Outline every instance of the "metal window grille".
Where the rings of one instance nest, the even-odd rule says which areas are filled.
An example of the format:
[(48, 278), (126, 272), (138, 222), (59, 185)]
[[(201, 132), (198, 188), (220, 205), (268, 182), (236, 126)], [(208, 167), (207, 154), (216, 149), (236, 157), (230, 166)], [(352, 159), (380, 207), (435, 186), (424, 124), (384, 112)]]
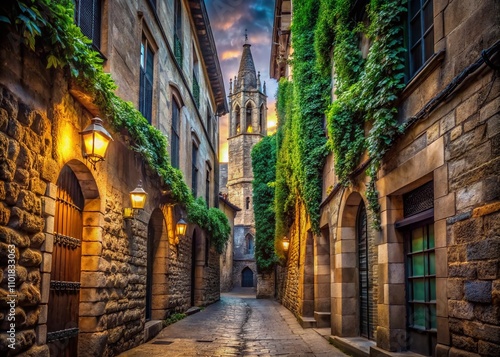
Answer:
[(197, 195), (198, 177), (197, 159), (198, 157), (198, 147), (193, 142), (192, 149), (192, 189), (193, 195), (196, 199)]
[(430, 181), (414, 190), (409, 192), (403, 196), (404, 214), (404, 218), (415, 215), (421, 212), (425, 211), (434, 207), (433, 181)]
[(98, 50), (100, 49), (101, 41), (101, 0), (76, 0), (75, 7), (75, 22), (80, 28), (83, 34), (92, 40), (92, 45)]

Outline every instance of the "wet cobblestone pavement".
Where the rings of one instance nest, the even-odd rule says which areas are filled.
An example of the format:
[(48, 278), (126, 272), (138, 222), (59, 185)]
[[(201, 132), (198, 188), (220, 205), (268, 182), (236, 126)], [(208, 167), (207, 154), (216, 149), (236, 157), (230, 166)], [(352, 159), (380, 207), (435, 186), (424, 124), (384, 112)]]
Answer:
[(303, 329), (291, 312), (273, 300), (257, 299), (246, 290), (241, 289), (236, 292), (221, 295), (221, 300), (199, 312), (163, 329), (157, 337), (147, 343), (121, 354), (120, 357), (185, 356), (315, 356), (325, 357), (346, 356), (327, 341), (320, 333), (328, 334), (330, 329)]

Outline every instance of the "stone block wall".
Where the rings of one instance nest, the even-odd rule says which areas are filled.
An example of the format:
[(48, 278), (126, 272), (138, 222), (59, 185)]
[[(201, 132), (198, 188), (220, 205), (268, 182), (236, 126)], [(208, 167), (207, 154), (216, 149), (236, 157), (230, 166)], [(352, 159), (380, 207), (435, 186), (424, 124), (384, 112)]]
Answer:
[[(30, 355), (48, 356), (47, 333), (47, 319), (54, 239), (56, 184), (61, 169), (67, 164), (75, 174), (85, 198), (83, 221), (79, 315), (79, 356), (114, 356), (143, 342), (146, 304), (146, 282), (149, 224), (154, 210), (160, 210), (163, 248), (167, 253), (163, 264), (154, 264), (153, 275), (159, 273), (169, 277), (167, 284), (153, 286), (153, 306), (163, 318), (174, 312), (185, 312), (191, 305), (192, 241), (187, 237), (182, 238), (179, 245), (174, 244), (174, 226), (181, 215), (181, 211), (169, 210), (161, 193), (158, 175), (150, 174), (136, 154), (127, 149), (119, 133), (111, 132), (114, 140), (109, 149), (104, 162), (98, 163), (95, 170), (88, 167), (81, 153), (81, 139), (79, 132), (90, 122), (91, 112), (69, 93), (70, 84), (62, 70), (46, 71), (43, 60), (17, 47), (11, 52), (6, 51), (6, 44), (2, 42), (0, 58), (0, 265), (2, 276), (0, 287), (0, 315), (2, 319), (2, 332), (0, 336), (0, 354), (12, 356), (24, 352)], [(219, 300), (219, 255), (211, 248), (207, 266), (202, 266), (204, 284), (199, 287), (205, 305)], [(137, 213), (134, 219), (124, 221), (122, 208), (130, 206), (129, 193), (140, 180), (149, 195), (145, 210)], [(7, 320), (10, 312), (10, 295), (15, 295), (15, 350), (10, 349)], [(9, 260), (15, 256), (16, 284), (9, 286)]]

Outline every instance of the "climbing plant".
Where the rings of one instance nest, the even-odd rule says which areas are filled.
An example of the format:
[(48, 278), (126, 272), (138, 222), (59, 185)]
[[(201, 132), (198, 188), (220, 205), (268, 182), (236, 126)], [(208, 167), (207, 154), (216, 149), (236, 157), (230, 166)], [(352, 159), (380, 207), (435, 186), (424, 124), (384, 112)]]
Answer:
[(292, 35), (291, 39), (294, 50), (292, 63), (293, 69), (293, 106), (291, 131), (294, 143), (297, 147), (296, 152), (296, 161), (292, 162), (292, 169), (295, 173), (299, 197), (303, 201), (311, 223), (311, 228), (314, 233), (319, 233), (319, 208), (322, 196), (322, 171), (327, 152), (325, 144), (326, 140), (324, 132), (324, 113), (329, 97), (329, 91), (330, 77), (320, 73), (315, 65), (314, 32), (319, 9), (315, 0), (306, 0), (294, 3), (293, 12)]
[[(323, 58), (330, 58), (332, 62), (318, 61), (318, 66), (324, 71), (329, 67), (333, 67), (336, 90), (336, 97), (327, 110), (327, 117), (329, 136), (328, 148), (334, 152), (335, 170), (340, 182), (347, 185), (350, 180), (349, 176), (359, 163), (361, 156), (366, 149), (371, 160), (367, 173), (372, 178), (367, 188), (367, 196), (369, 207), (374, 213), (374, 226), (380, 227), (378, 196), (375, 187), (376, 174), (383, 156), (399, 133), (405, 128), (397, 122), (395, 102), (398, 94), (404, 86), (404, 70), (403, 15), (406, 11), (406, 0), (389, 0), (385, 1), (373, 0), (367, 6), (368, 25), (352, 21), (352, 6), (350, 1), (338, 0), (334, 5), (335, 21), (323, 21), (320, 27), (333, 40), (331, 48), (325, 45), (322, 35), (316, 32), (315, 45), (317, 56)], [(360, 36), (365, 35), (371, 44), (366, 59), (363, 59), (358, 45)], [(366, 122), (371, 129), (365, 136)], [(332, 2), (324, 0), (320, 5), (325, 6)], [(333, 50), (333, 57), (328, 51)]]
[(278, 126), (277, 124), (276, 141), (277, 160), (276, 165), (275, 198), (274, 207), (275, 205), (276, 228), (275, 232), (276, 240), (275, 252), (280, 252), (281, 248), (280, 239), (290, 233), (288, 231), (294, 216), (295, 194), (297, 185), (294, 173), (292, 169), (294, 160), (297, 160), (298, 155), (294, 152), (297, 148), (293, 143), (292, 133), (293, 107), (293, 83), (283, 78), (279, 81), (276, 97), (276, 107)]
[(253, 191), (253, 206), (255, 221), (255, 256), (258, 272), (271, 272), (277, 260), (274, 250), (275, 224), (274, 195), (274, 188), (276, 177), (276, 133), (275, 135), (264, 137), (252, 150), (252, 167), (254, 178), (252, 185)]
[[(163, 181), (169, 188), (174, 199), (186, 205), (189, 212), (194, 199), (189, 188), (185, 183), (182, 172), (170, 165), (165, 135), (151, 125), (130, 102), (125, 102), (114, 93), (116, 85), (109, 73), (103, 72), (101, 55), (91, 48), (91, 42), (74, 23), (74, 3), (70, 0), (29, 0), (21, 1), (5, 0), (0, 3), (0, 22), (2, 33), (7, 33), (11, 43), (20, 42), (46, 60), (47, 68), (60, 68), (68, 71), (86, 93), (94, 98), (94, 103), (107, 123), (118, 133), (125, 132), (130, 136), (130, 148), (141, 155), (147, 165), (160, 176)], [(227, 241), (230, 230), (229, 224), (224, 214), (204, 205), (204, 214), (196, 217), (208, 217), (206, 221), (192, 220), (212, 234), (212, 241), (218, 249), (218, 243)]]

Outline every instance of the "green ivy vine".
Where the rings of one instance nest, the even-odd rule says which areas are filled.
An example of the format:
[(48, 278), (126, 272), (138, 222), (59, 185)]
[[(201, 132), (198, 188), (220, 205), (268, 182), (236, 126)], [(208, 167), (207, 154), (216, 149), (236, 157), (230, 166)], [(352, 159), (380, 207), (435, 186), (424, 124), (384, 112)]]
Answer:
[(274, 250), (275, 222), (274, 195), (275, 191), (274, 187), (276, 178), (276, 134), (265, 137), (253, 147), (251, 155), (252, 159), (252, 167), (254, 178), (252, 185), (253, 189), (253, 206), (255, 221), (255, 256), (258, 272), (271, 272), (277, 260), (277, 258)]
[[(193, 208), (195, 201), (189, 188), (185, 182), (182, 172), (170, 165), (166, 137), (158, 130), (149, 124), (139, 111), (129, 102), (125, 102), (114, 93), (116, 85), (111, 76), (103, 71), (102, 60), (99, 54), (91, 48), (91, 41), (81, 33), (80, 28), (74, 24), (74, 5), (72, 0), (33, 0), (19, 1), (7, 0), (0, 3), (0, 22), (2, 33), (13, 34), (32, 51), (46, 58), (48, 68), (61, 68), (69, 71), (86, 93), (94, 97), (94, 103), (99, 109), (102, 116), (115, 132), (127, 132), (131, 138), (130, 148), (139, 153), (151, 170), (157, 173), (170, 190), (173, 198), (177, 201), (186, 205), (189, 213)], [(192, 222), (207, 230), (216, 249), (221, 252), (229, 237), (230, 227), (227, 219), (221, 211), (215, 208), (208, 209), (204, 203), (202, 216), (198, 215)]]
[[(332, 1), (323, 0), (320, 4), (329, 8), (321, 8), (320, 12), (329, 11), (335, 15), (335, 20), (321, 18), (316, 30), (323, 29), (322, 35), (316, 32), (315, 45), (317, 58), (329, 58), (333, 60), (334, 75), (336, 87), (336, 98), (330, 105), (326, 113), (329, 133), (328, 147), (334, 152), (335, 170), (340, 182), (345, 185), (349, 184), (349, 176), (359, 163), (362, 154), (366, 149), (371, 160), (367, 173), (372, 178), (366, 190), (369, 207), (374, 213), (374, 226), (380, 228), (378, 194), (375, 187), (376, 175), (383, 157), (397, 135), (405, 129), (397, 121), (395, 104), (398, 94), (404, 86), (404, 69), (403, 16), (406, 11), (406, 0), (372, 0), (367, 7), (369, 26), (351, 21), (352, 2), (344, 0)], [(366, 60), (362, 58), (361, 52), (358, 46), (359, 38), (363, 33), (371, 44)], [(325, 71), (332, 67), (332, 62), (321, 60), (316, 62), (321, 71)], [(372, 127), (365, 136), (365, 125), (368, 121)], [(332, 40), (330, 48), (324, 37)]]

